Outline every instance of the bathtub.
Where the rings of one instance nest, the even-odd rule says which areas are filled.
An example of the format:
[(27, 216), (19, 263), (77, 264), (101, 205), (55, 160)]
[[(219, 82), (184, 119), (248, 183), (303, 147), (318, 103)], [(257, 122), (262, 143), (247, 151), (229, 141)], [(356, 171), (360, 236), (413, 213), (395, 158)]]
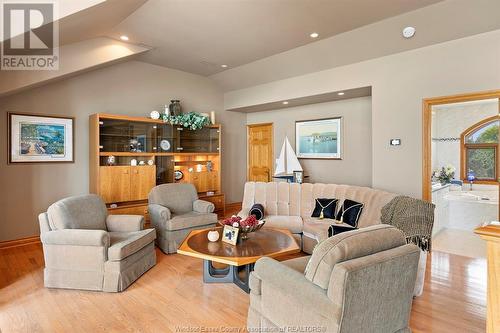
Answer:
[(456, 190), (451, 190), (442, 197), (447, 204), (448, 219), (442, 227), (465, 230), (471, 231), (478, 226), (486, 222), (498, 220), (499, 202), (499, 194), (497, 186), (485, 187), (479, 187), (479, 185), (475, 185), (479, 189), (467, 190), (468, 185), (464, 185), (462, 189)]

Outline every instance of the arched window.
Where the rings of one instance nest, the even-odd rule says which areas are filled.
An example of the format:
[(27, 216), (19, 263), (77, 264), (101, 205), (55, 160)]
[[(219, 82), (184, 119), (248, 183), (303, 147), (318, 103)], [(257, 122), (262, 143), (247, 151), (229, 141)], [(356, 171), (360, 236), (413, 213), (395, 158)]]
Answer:
[(483, 120), (464, 131), (461, 136), (461, 179), (467, 181), (469, 175), (473, 175), (476, 181), (483, 183), (497, 183), (498, 175), (498, 144), (499, 122), (498, 116), (494, 116)]

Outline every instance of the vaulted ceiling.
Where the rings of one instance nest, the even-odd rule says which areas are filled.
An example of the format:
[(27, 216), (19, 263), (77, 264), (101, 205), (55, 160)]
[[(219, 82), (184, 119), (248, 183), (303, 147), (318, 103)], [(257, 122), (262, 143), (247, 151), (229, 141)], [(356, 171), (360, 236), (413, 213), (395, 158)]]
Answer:
[[(58, 18), (60, 34), (60, 71), (51, 73), (14, 73), (0, 72), (0, 96), (80, 72), (132, 58), (153, 64), (211, 77), (225, 91), (245, 88), (255, 85), (418, 48), (500, 28), (500, 1), (495, 0), (229, 0), (59, 0), (60, 14)], [(417, 35), (410, 40), (403, 39), (400, 32), (407, 24), (417, 27)], [(107, 57), (101, 56), (107, 47), (115, 52)], [(119, 40), (123, 34), (130, 39), (125, 43)], [(310, 38), (312, 32), (318, 32), (319, 38)]]
[[(152, 47), (151, 51), (141, 56), (141, 60), (151, 63), (203, 75), (209, 75), (225, 70), (220, 65), (227, 65), (232, 68), (350, 30), (441, 1), (439, 0), (245, 0), (150, 0), (111, 30), (108, 36), (116, 38), (124, 34), (128, 36), (131, 42), (142, 43)], [(309, 35), (313, 32), (319, 33), (320, 37), (313, 40)]]

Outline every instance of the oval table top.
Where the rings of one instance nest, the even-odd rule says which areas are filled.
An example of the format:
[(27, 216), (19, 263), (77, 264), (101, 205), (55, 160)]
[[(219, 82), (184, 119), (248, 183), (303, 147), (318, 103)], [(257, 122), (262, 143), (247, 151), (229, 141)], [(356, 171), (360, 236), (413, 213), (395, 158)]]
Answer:
[(240, 266), (253, 263), (263, 256), (271, 257), (300, 252), (300, 248), (289, 230), (265, 227), (257, 231), (248, 234), (248, 238), (235, 245), (232, 245), (221, 241), (222, 236), (217, 242), (210, 242), (207, 235), (209, 231), (218, 230), (221, 237), (223, 227), (216, 227), (207, 229), (191, 231), (180, 246), (177, 252), (181, 254), (235, 266)]

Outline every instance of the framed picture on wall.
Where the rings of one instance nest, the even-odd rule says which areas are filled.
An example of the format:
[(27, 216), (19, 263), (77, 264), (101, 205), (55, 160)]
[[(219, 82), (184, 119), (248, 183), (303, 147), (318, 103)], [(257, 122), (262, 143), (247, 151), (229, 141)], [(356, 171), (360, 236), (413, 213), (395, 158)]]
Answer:
[(295, 135), (296, 141), (296, 152), (298, 158), (327, 159), (342, 159), (342, 117), (336, 117), (334, 118), (312, 120), (296, 121), (296, 131)]
[(8, 163), (46, 163), (63, 162), (70, 163), (74, 162), (74, 117), (68, 117), (44, 115), (28, 114), (8, 113)]

